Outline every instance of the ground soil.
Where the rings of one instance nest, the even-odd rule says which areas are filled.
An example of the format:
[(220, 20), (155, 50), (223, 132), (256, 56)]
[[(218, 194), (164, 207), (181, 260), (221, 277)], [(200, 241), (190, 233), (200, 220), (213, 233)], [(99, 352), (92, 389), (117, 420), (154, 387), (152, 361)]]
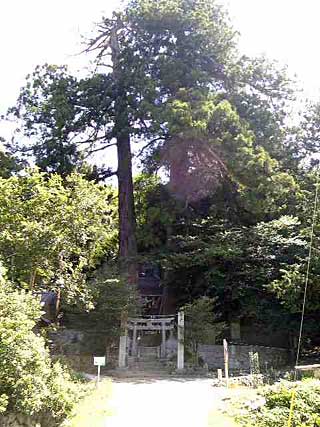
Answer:
[[(183, 378), (171, 379), (157, 379), (145, 378), (143, 379), (113, 379), (112, 392), (112, 397), (108, 404), (112, 415), (107, 417), (105, 425), (107, 427), (195, 427), (206, 427), (210, 424), (209, 421), (210, 415), (219, 408), (229, 393), (225, 388), (217, 387), (212, 387), (212, 379), (187, 379)], [(217, 426), (225, 426), (229, 425), (227, 419), (225, 424), (217, 424)]]

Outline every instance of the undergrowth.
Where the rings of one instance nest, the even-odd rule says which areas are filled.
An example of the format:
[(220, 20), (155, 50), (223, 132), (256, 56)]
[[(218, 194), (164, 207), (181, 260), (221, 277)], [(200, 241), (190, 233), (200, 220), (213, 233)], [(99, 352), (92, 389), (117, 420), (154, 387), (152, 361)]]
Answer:
[(265, 400), (258, 408), (255, 404), (251, 407), (243, 407), (241, 413), (237, 418), (238, 423), (242, 426), (249, 427), (281, 427), (286, 426), (289, 418), (291, 400), (293, 391), (295, 392), (294, 408), (292, 422), (292, 427), (320, 427), (320, 380), (308, 379), (303, 381), (293, 382), (283, 380), (271, 386), (265, 387), (259, 392)]

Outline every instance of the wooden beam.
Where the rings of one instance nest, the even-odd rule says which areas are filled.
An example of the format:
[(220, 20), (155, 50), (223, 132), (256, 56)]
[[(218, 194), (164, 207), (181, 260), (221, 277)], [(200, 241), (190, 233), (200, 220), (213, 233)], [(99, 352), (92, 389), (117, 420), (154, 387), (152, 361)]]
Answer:
[(162, 318), (130, 318), (129, 317), (128, 322), (142, 323), (153, 322), (159, 323), (166, 322), (172, 322), (174, 321), (174, 317), (164, 317)]
[[(154, 331), (160, 331), (162, 330), (162, 326), (142, 326), (136, 325), (136, 330)], [(165, 325), (164, 330), (170, 330), (174, 329), (174, 326), (166, 326)], [(132, 330), (133, 328), (133, 326), (129, 325), (128, 324), (128, 329)]]

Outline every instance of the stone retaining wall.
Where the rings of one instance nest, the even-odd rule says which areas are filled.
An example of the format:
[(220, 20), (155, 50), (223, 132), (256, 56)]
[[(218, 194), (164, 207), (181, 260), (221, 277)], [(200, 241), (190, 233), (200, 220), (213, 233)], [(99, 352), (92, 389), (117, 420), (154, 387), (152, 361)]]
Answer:
[[(107, 368), (109, 368), (117, 365), (118, 352), (117, 348), (110, 348), (106, 342), (106, 335), (105, 331), (87, 330), (81, 330), (61, 328), (58, 331), (51, 333), (49, 337), (51, 341), (51, 354), (53, 359), (57, 358), (61, 359), (70, 366), (73, 370), (94, 374), (97, 372), (97, 368), (93, 364), (93, 356), (103, 356), (107, 353)], [(106, 368), (102, 367), (101, 372), (103, 374)]]
[(22, 415), (16, 414), (10, 414), (8, 415), (0, 416), (0, 426), (3, 427), (40, 427), (41, 425), (35, 421), (33, 421), (28, 417)]
[[(229, 345), (229, 370), (235, 370), (250, 371), (250, 364), (249, 353), (251, 352), (259, 354), (259, 361), (261, 371), (271, 367), (278, 368), (289, 364), (290, 360), (290, 353), (288, 349), (272, 347), (247, 345)], [(222, 345), (199, 345), (199, 354), (203, 361), (208, 364), (209, 368), (213, 369), (224, 368), (224, 354)], [(177, 340), (174, 338), (170, 338), (166, 343), (167, 350), (170, 358), (172, 359), (175, 357), (177, 350)]]
[(11, 413), (12, 414), (0, 415), (0, 426), (3, 427), (53, 427), (57, 425), (54, 421), (51, 422), (48, 417), (43, 417), (42, 420), (40, 418), (38, 419), (21, 414)]
[[(81, 331), (73, 329), (61, 329), (50, 336), (53, 342), (53, 355), (62, 356), (75, 370), (95, 374), (97, 369), (93, 365), (93, 355), (102, 356), (107, 353), (107, 367), (101, 369), (103, 370), (117, 366), (118, 353), (117, 342), (114, 347), (106, 347), (105, 336), (105, 332), (101, 331)], [(277, 368), (287, 365), (290, 361), (290, 354), (288, 349), (254, 345), (238, 345), (234, 344), (229, 346), (229, 366), (230, 370), (238, 370), (249, 371), (250, 367), (249, 356), (250, 352), (258, 353), (261, 371), (271, 367)], [(204, 362), (208, 364), (209, 368), (214, 369), (223, 368), (224, 364), (223, 349), (223, 345), (199, 345), (199, 353)], [(166, 340), (166, 348), (168, 357), (174, 360), (177, 352), (177, 338), (171, 337)]]
[[(237, 370), (250, 371), (250, 362), (249, 353), (251, 352), (259, 354), (259, 360), (260, 368), (262, 371), (268, 368), (272, 367), (276, 368), (287, 365), (290, 361), (290, 354), (288, 350), (279, 348), (259, 346), (243, 345), (229, 345), (229, 370)], [(224, 367), (224, 357), (222, 345), (199, 345), (199, 353), (204, 362), (208, 364), (209, 368), (217, 369)]]

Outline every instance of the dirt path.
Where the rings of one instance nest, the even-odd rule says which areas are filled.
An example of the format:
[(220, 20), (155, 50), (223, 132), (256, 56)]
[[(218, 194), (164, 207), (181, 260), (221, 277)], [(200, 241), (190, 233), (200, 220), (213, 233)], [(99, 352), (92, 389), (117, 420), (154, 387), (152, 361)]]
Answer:
[(195, 379), (191, 380), (183, 379), (169, 379), (167, 380), (145, 380), (141, 382), (135, 381), (127, 382), (121, 381), (113, 383), (113, 396), (109, 404), (113, 415), (106, 420), (105, 427), (152, 427), (207, 427), (209, 413), (217, 407), (226, 393), (225, 389), (212, 387), (212, 380), (206, 379)]

